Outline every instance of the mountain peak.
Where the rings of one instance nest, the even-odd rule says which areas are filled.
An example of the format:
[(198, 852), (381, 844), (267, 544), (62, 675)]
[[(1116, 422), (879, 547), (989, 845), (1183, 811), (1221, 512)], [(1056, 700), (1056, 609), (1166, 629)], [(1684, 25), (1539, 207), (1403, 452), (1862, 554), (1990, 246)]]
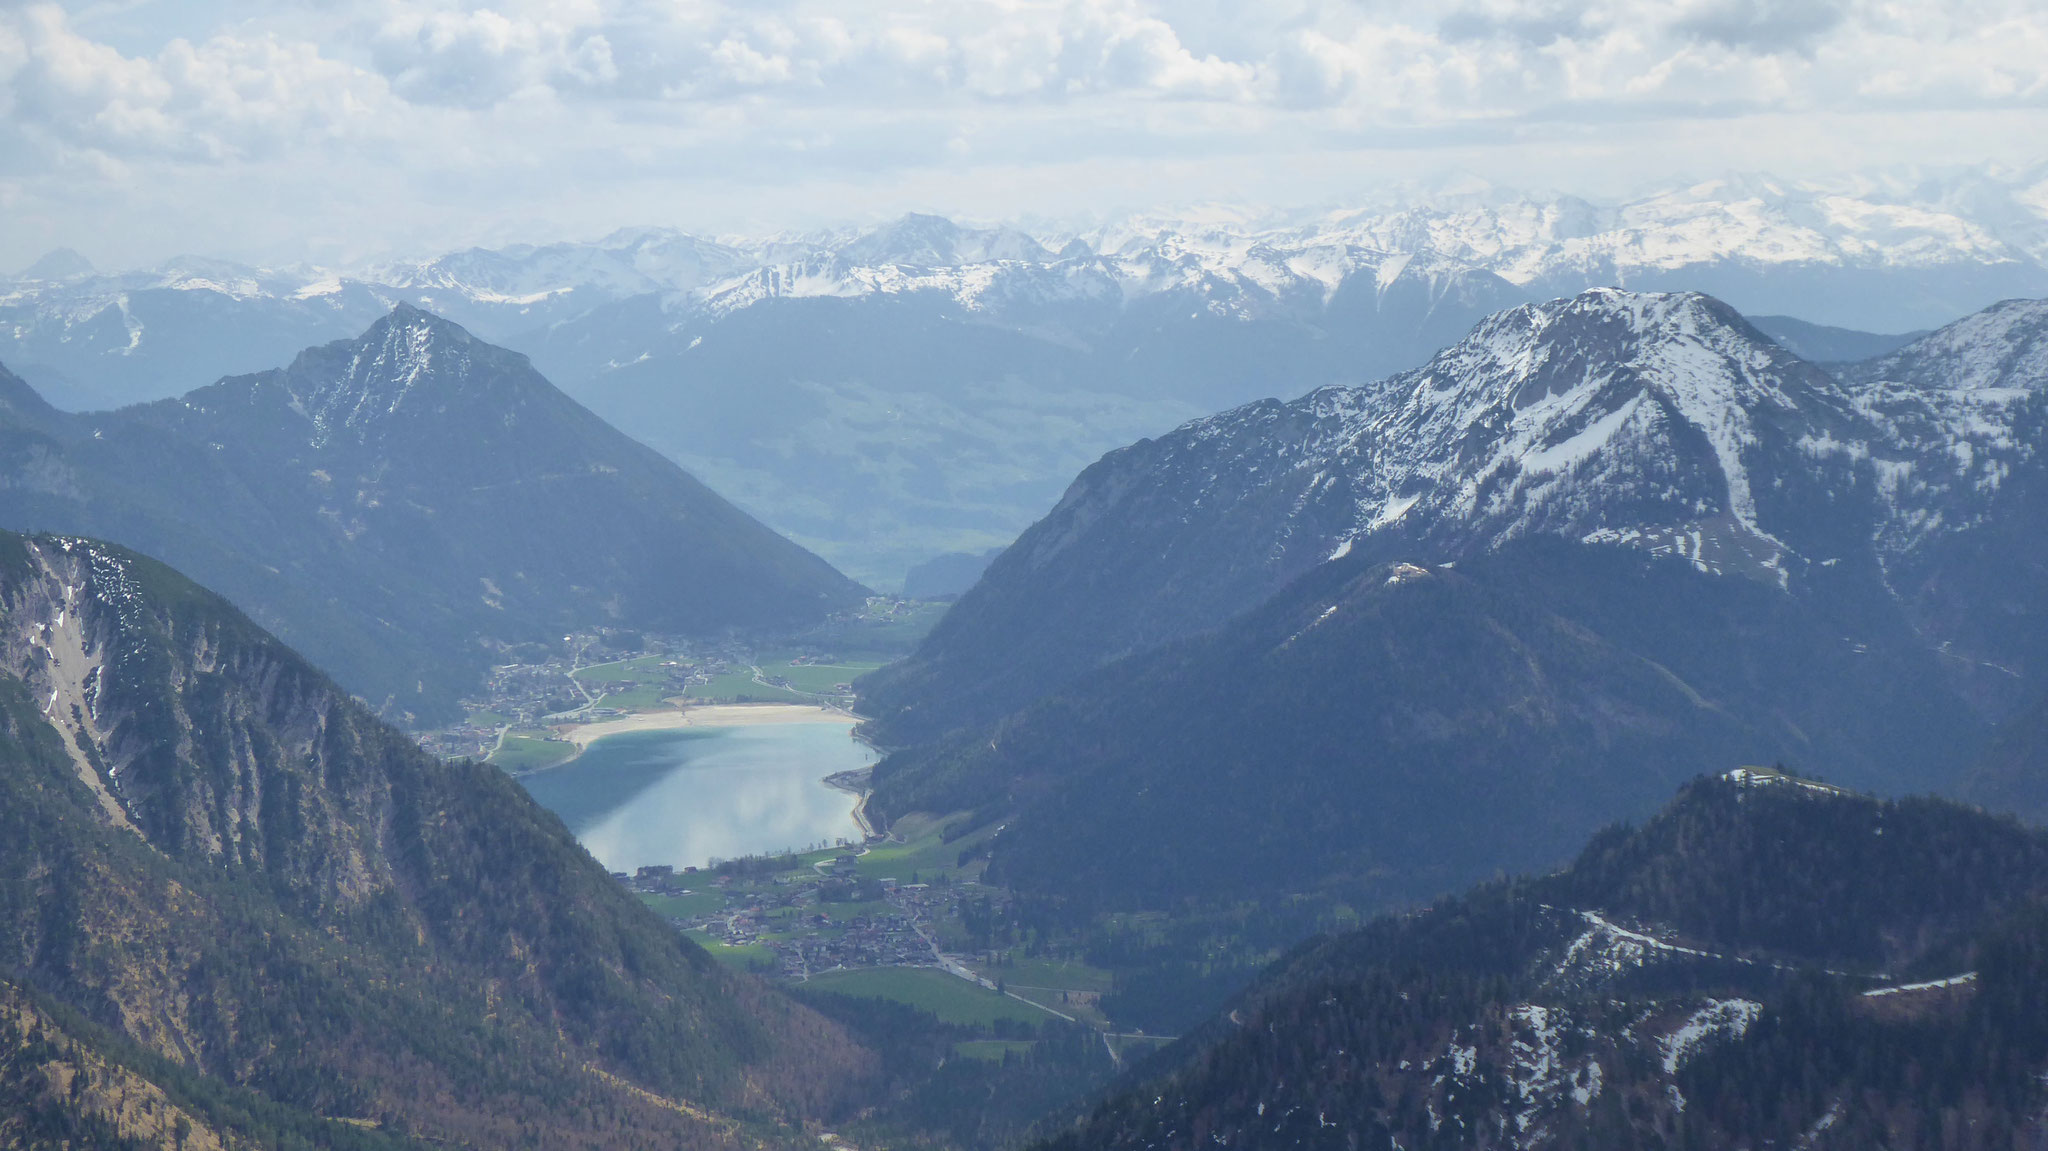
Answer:
[(918, 267), (952, 267), (1009, 260), (1049, 261), (1053, 255), (1030, 236), (1010, 228), (979, 229), (964, 227), (943, 216), (913, 213), (864, 234), (841, 249), (840, 256), (859, 265), (895, 264)]
[(93, 274), (95, 269), (91, 262), (81, 254), (69, 247), (59, 247), (43, 255), (21, 273), (20, 279), (39, 281), (56, 281), (80, 278)]
[(366, 330), (361, 340), (366, 341), (375, 339), (396, 329), (403, 329), (411, 341), (443, 341), (466, 344), (475, 342), (475, 338), (465, 329), (456, 323), (404, 300), (398, 300), (389, 313)]
[(285, 375), (293, 404), (314, 423), (314, 443), (325, 444), (346, 430), (363, 437), (376, 422), (420, 401), (421, 395), (445, 395), (503, 373), (477, 371), (480, 360), (494, 367), (524, 364), (524, 358), (480, 342), (459, 325), (402, 301), (355, 340), (338, 342), (302, 352)]
[(1705, 574), (1738, 576), (1781, 591), (1844, 556), (1865, 558), (1878, 509), (1858, 496), (1859, 425), (1849, 399), (1828, 374), (1787, 353), (1713, 296), (1597, 288), (1560, 300), (1518, 306), (1488, 318), (1421, 368), (1357, 386), (1327, 386), (1290, 402), (1264, 400), (1200, 420), (1108, 455), (1078, 478), (1058, 505), (996, 562), (926, 642), (926, 651), (868, 688), (869, 714), (887, 714), (891, 692), (966, 647), (1013, 652), (1034, 646), (988, 638), (1014, 628), (1073, 637), (1037, 665), (962, 688), (960, 714), (982, 718), (984, 711), (1121, 652), (1216, 627), (1317, 566), (1346, 555), (1437, 564), (1487, 555), (1518, 539), (1557, 538), (1679, 559)]
[(1858, 365), (1851, 375), (1871, 382), (1905, 384), (1920, 390), (1963, 393), (2015, 387), (2038, 388), (2048, 379), (2048, 300), (2010, 299), (1950, 324), (1886, 356)]
[(1422, 368), (1362, 387), (1328, 389), (1303, 401), (1327, 427), (1328, 446), (1310, 452), (1311, 462), (1335, 451), (1373, 461), (1373, 467), (1349, 472), (1359, 512), (1347, 538), (1361, 538), (1400, 524), (1428, 524), (1445, 557), (1535, 532), (1682, 554), (1703, 570), (1746, 574), (1777, 584), (1787, 579), (1787, 547), (1767, 524), (1773, 480), (1752, 477), (1755, 449), (1793, 417), (1827, 426), (1833, 405), (1826, 376), (1779, 348), (1724, 303), (1699, 293), (1642, 293), (1599, 287), (1564, 299), (1514, 308), (1489, 318)]

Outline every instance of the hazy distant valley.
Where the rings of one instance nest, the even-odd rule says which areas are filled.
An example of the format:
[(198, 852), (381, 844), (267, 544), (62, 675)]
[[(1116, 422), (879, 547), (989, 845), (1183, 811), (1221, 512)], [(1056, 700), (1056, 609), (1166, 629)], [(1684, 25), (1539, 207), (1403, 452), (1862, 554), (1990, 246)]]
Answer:
[(2031, 1145), (2048, 1113), (2048, 919), (2048, 249), (2025, 181), (1830, 195), (1756, 178), (1602, 206), (1501, 192), (1291, 220), (1127, 221), (1060, 236), (918, 216), (848, 233), (740, 243), (654, 230), (350, 272), (264, 272), (201, 261), (108, 276), (56, 253), (0, 289), (0, 918), (0, 1146), (1114, 1148), (1986, 1147)]

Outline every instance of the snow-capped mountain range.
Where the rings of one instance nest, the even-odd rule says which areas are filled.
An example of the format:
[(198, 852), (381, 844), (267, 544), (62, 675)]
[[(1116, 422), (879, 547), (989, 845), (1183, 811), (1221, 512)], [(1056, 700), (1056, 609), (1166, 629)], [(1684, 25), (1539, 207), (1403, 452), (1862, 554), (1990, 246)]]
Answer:
[(1880, 332), (1930, 328), (2004, 298), (2048, 295), (2048, 177), (2039, 172), (1914, 185), (1820, 190), (1757, 177), (1724, 180), (1609, 205), (1488, 188), (1344, 210), (1262, 216), (1231, 210), (1128, 217), (1078, 232), (975, 226), (914, 214), (878, 227), (763, 239), (706, 238), (666, 229), (627, 229), (595, 242), (483, 249), (367, 268), (258, 270), (197, 258), (112, 276), (59, 252), (0, 287), (0, 358), (64, 409), (99, 409), (176, 394), (226, 375), (279, 366), (307, 345), (354, 336), (400, 301), (442, 314), (491, 341), (523, 352), (565, 390), (858, 577), (884, 587), (931, 554), (1003, 545), (1046, 509), (1078, 468), (1110, 448), (1245, 401), (1361, 382), (1419, 365), (1489, 313), (1602, 285), (1708, 292), (1741, 310)]
[[(2008, 295), (2048, 290), (2048, 170), (1951, 184), (1835, 190), (1752, 176), (1723, 179), (1612, 204), (1491, 189), (1368, 208), (1279, 215), (1129, 216), (1087, 230), (1034, 235), (1010, 226), (975, 227), (915, 214), (877, 227), (762, 239), (706, 238), (670, 229), (628, 228), (594, 242), (466, 250), (418, 262), (392, 262), (347, 269), (259, 269), (189, 256), (130, 274), (100, 275), (71, 253), (54, 253), (0, 287), (0, 326), (22, 352), (47, 340), (97, 339), (117, 325), (127, 341), (96, 346), (100, 354), (140, 356), (156, 333), (130, 303), (137, 292), (201, 292), (233, 302), (292, 301), (312, 312), (353, 313), (374, 299), (381, 310), (402, 298), (447, 313), (494, 339), (559, 323), (579, 309), (654, 294), (670, 315), (726, 315), (765, 300), (937, 292), (970, 311), (992, 314), (1068, 302), (1128, 304), (1158, 295), (1185, 294), (1214, 314), (1240, 317), (1327, 303), (1341, 290), (1421, 274), (1437, 279), (1489, 272), (1536, 300), (1601, 285), (1708, 290), (1748, 313), (1791, 313), (1812, 321), (1878, 331), (1935, 326)], [(1854, 272), (1913, 284), (1873, 284), (1850, 300), (1805, 299), (1794, 284), (1767, 280)], [(1685, 276), (1755, 281), (1742, 291), (1712, 283), (1668, 284)]]
[[(2048, 679), (2048, 652), (2027, 620), (2048, 614), (2041, 527), (2048, 518), (2048, 471), (2038, 449), (2048, 435), (2048, 301), (2002, 303), (1878, 359), (1828, 372), (1789, 354), (1722, 302), (1696, 293), (1650, 294), (1594, 288), (1574, 297), (1510, 309), (1485, 320), (1423, 367), (1369, 384), (1321, 388), (1294, 401), (1257, 401), (1112, 453), (1079, 477), (1058, 506), (995, 562), (901, 675), (910, 683), (921, 661), (989, 719), (1107, 659), (1219, 625), (1326, 560), (1359, 551), (1376, 560), (1439, 564), (1489, 553), (1514, 540), (1548, 536), (1677, 557), (1709, 575), (1753, 580), (1815, 602), (1854, 603), (1852, 630), (1915, 632), (1990, 712), (2016, 704)], [(984, 683), (952, 666), (980, 651), (1027, 652), (1029, 666)], [(869, 707), (901, 705), (883, 685)]]

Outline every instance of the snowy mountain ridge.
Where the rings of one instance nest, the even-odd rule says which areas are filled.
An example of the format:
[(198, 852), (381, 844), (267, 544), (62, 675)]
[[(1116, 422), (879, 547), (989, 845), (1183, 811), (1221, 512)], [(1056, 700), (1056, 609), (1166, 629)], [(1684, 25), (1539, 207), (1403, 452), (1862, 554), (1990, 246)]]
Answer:
[[(1160, 440), (1157, 473), (1173, 475), (1192, 509), (1220, 499), (1273, 500), (1277, 489), (1297, 512), (1281, 543), (1289, 553), (1308, 546), (1336, 556), (1381, 533), (1432, 541), (1446, 558), (1537, 532), (1683, 554), (1704, 571), (1736, 571), (1783, 583), (1797, 555), (1771, 524), (1781, 489), (1837, 482), (1848, 458), (1871, 450), (1855, 432), (1852, 400), (1824, 373), (1781, 350), (1720, 302), (1695, 294), (1650, 295), (1598, 288), (1566, 300), (1519, 307), (1491, 317), (1423, 368), (1368, 385), (1327, 387), (1290, 403), (1266, 402), (1197, 421)], [(1235, 486), (1220, 474), (1235, 467), (1259, 477), (1255, 484)]]
[(2040, 449), (2038, 397), (2048, 388), (2048, 301), (2008, 301), (1944, 328), (1891, 355), (1839, 370), (1843, 385), (1866, 428), (1874, 475), (1889, 512), (1879, 542), (1887, 558), (1907, 553), (1933, 535), (1955, 533), (1983, 524), (2002, 486), (2018, 470), (2036, 460)]
[[(1325, 299), (1363, 270), (1385, 283), (1411, 260), (1491, 272), (1539, 297), (1598, 284), (1628, 285), (1701, 266), (1735, 264), (1754, 270), (1799, 267), (1904, 271), (1990, 269), (2048, 279), (2048, 179), (2031, 173), (1924, 194), (1886, 189), (1831, 190), (1757, 177), (1720, 179), (1605, 206), (1566, 196), (1532, 196), (1506, 191), (1330, 212), (1307, 222), (1271, 222), (1246, 213), (1215, 220), (1143, 215), (1078, 233), (1033, 235), (1012, 227), (977, 228), (917, 213), (873, 228), (754, 239), (701, 237), (667, 228), (625, 229), (597, 241), (468, 250), (426, 260), (341, 269), (256, 269), (186, 257), (143, 272), (14, 279), (0, 287), (0, 304), (75, 317), (120, 304), (123, 293), (153, 288), (312, 300), (361, 285), (389, 305), (402, 293), (446, 310), (455, 300), (518, 309), (567, 295), (607, 301), (660, 292), (674, 309), (732, 310), (772, 296), (838, 296), (938, 290), (974, 307), (997, 285), (1035, 277), (1034, 294), (1105, 298), (1107, 278), (1127, 301), (1162, 292), (1249, 292), (1277, 301), (1314, 286)], [(1985, 301), (1919, 320), (1943, 322)]]
[[(1821, 545), (1800, 513), (1808, 500), (1845, 502), (1863, 481), (1876, 491), (1877, 520), (1871, 534), (1880, 562), (1893, 562), (1932, 539), (1982, 523), (2003, 480), (2035, 456), (2039, 446), (2019, 428), (2048, 384), (2048, 301), (2014, 301), (1965, 319), (1885, 358), (1831, 375), (1779, 349), (1719, 301), (1696, 294), (1644, 294), (1597, 288), (1567, 300), (1516, 308), (1490, 318), (1424, 368), (1361, 387), (1329, 387), (1280, 408), (1311, 429), (1299, 440), (1277, 446), (1268, 468), (1288, 467), (1304, 510), (1340, 492), (1332, 554), (1405, 523), (1450, 554), (1539, 532), (1683, 555), (1702, 571), (1749, 574), (1784, 583), (1797, 565), (1840, 561), (1838, 534)], [(1266, 404), (1191, 423), (1171, 439), (1202, 455), (1289, 422)]]
[(405, 405), (424, 376), (440, 375), (453, 387), (490, 383), (477, 372), (468, 351), (473, 339), (461, 329), (401, 303), (379, 335), (374, 328), (362, 345), (351, 350), (347, 365), (332, 378), (291, 371), (285, 374), (285, 386), (292, 389), (292, 407), (306, 415), (313, 425), (312, 446), (321, 447), (344, 430), (365, 438), (378, 420), (395, 414)]
[[(2048, 672), (2048, 648), (2027, 623), (2047, 597), (2048, 550), (2039, 531), (2048, 425), (2048, 302), (2009, 302), (1877, 360), (1830, 371), (1790, 354), (1725, 303), (1701, 293), (1645, 293), (1599, 288), (1493, 314), (1420, 367), (1365, 384), (1324, 386), (1292, 401), (1258, 400), (1113, 451), (1078, 477), (1051, 511), (997, 558), (924, 647), (862, 702), (919, 738), (991, 720), (1112, 659), (1219, 627), (1333, 561), (1439, 566), (1544, 551), (1546, 540), (1679, 559), (1704, 575), (1772, 589), (1761, 603), (1832, 604), (1848, 620), (1831, 633), (1857, 653), (1886, 642), (1926, 649), (1990, 715), (2011, 706)], [(1031, 649), (1036, 662), (1017, 672), (971, 664), (974, 652)]]

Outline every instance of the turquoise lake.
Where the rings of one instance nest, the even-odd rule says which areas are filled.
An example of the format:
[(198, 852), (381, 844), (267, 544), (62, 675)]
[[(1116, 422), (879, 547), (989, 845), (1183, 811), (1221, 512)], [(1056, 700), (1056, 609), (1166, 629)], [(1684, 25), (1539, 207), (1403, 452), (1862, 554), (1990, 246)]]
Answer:
[(727, 859), (861, 838), (852, 814), (855, 796), (824, 784), (824, 776), (874, 763), (874, 751), (852, 738), (850, 724), (804, 722), (627, 733), (598, 740), (568, 764), (524, 777), (521, 781), (537, 801), (560, 816), (583, 845), (611, 871), (631, 871), (643, 865), (702, 866), (714, 858)]

